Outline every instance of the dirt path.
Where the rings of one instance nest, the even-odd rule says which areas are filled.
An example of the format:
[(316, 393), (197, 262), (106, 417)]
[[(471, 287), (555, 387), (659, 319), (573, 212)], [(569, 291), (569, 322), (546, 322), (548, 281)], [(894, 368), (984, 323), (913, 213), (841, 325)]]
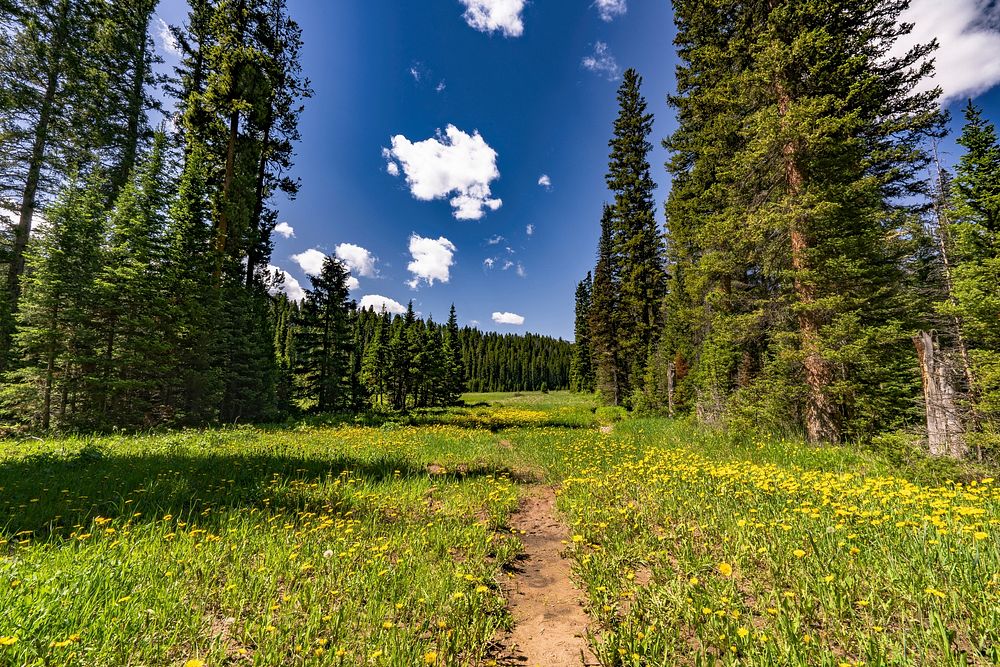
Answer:
[(516, 626), (504, 641), (507, 648), (500, 662), (505, 665), (523, 665), (527, 667), (575, 667), (599, 664), (589, 649), (585, 636), (589, 619), (582, 606), (582, 596), (571, 580), (570, 563), (561, 556), (568, 534), (556, 511), (554, 490), (546, 486), (534, 486), (520, 509), (511, 519), (511, 526), (518, 534), (525, 547), (524, 555), (516, 562), (515, 576), (505, 584)]

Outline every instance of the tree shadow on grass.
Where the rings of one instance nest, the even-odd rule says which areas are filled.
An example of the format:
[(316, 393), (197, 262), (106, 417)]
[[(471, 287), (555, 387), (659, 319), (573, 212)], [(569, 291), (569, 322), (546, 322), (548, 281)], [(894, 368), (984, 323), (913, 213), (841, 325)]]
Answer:
[[(52, 536), (68, 536), (77, 526), (86, 526), (98, 516), (114, 520), (132, 518), (134, 523), (154, 521), (166, 516), (209, 525), (225, 510), (253, 507), (267, 514), (284, 514), (291, 518), (304, 511), (330, 511), (339, 514), (358, 509), (354, 494), (344, 488), (350, 482), (372, 484), (418, 478), (433, 478), (436, 484), (445, 481), (460, 483), (474, 478), (510, 475), (509, 469), (481, 464), (443, 472), (401, 457), (389, 455), (361, 458), (336, 453), (326, 457), (305, 457), (264, 453), (236, 454), (116, 454), (91, 445), (71, 455), (47, 454), (0, 462), (0, 543), (30, 537), (33, 541)], [(314, 485), (322, 485), (320, 492), (312, 492)], [(340, 477), (341, 485), (332, 484)]]

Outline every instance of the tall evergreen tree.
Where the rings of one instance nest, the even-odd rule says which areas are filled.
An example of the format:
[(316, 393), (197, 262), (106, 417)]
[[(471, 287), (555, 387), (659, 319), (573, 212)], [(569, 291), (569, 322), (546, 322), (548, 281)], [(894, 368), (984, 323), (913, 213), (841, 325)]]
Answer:
[(366, 387), (374, 407), (381, 408), (386, 405), (387, 393), (389, 389), (389, 381), (391, 369), (389, 330), (391, 326), (391, 318), (384, 309), (376, 318), (376, 327), (371, 340), (365, 350), (361, 370), (361, 381)]
[(620, 405), (625, 397), (627, 371), (622, 359), (620, 297), (612, 228), (614, 215), (612, 206), (605, 205), (601, 226), (597, 265), (594, 272), (589, 324), (591, 345), (594, 357), (595, 384), (603, 399), (613, 405)]
[(575, 302), (575, 319), (574, 332), (575, 338), (570, 375), (570, 387), (572, 391), (581, 392), (589, 392), (594, 390), (594, 377), (592, 363), (592, 354), (590, 338), (591, 301), (592, 285), (593, 279), (589, 271), (586, 278), (578, 284)]
[(662, 301), (666, 291), (665, 250), (663, 235), (655, 219), (654, 183), (647, 156), (652, 148), (648, 138), (652, 130), (653, 115), (647, 112), (647, 104), (641, 93), (642, 78), (631, 67), (625, 73), (618, 91), (619, 114), (614, 123), (614, 135), (609, 144), (611, 148), (607, 184), (614, 195), (612, 222), (612, 248), (618, 272), (619, 318), (626, 325), (620, 331), (621, 358), (625, 374), (621, 388), (626, 392), (640, 389), (648, 358), (656, 346), (661, 328), (660, 318)]
[(301, 396), (308, 405), (321, 412), (345, 411), (351, 408), (350, 380), (353, 343), (350, 322), (351, 305), (347, 283), (349, 275), (348, 269), (339, 259), (329, 256), (324, 259), (320, 275), (311, 277), (312, 288), (307, 290), (296, 337), (298, 348), (297, 354)]
[(3, 400), (8, 410), (25, 417), (38, 427), (93, 426), (94, 404), (92, 392), (88, 391), (97, 350), (97, 335), (89, 316), (95, 293), (95, 283), (100, 267), (100, 244), (106, 224), (102, 178), (96, 173), (86, 180), (72, 179), (54, 204), (46, 209), (47, 223), (30, 255), (30, 266), (22, 306), (18, 313), (19, 329), (14, 340), (21, 364), (9, 372)]
[(969, 346), (971, 373), (971, 397), (974, 409), (982, 417), (981, 432), (971, 435), (979, 449), (1000, 447), (1000, 327), (997, 323), (1000, 319), (1000, 145), (994, 125), (983, 118), (981, 111), (970, 102), (964, 111), (966, 122), (958, 142), (965, 150), (957, 165), (952, 187), (951, 232), (950, 236), (954, 259), (952, 274), (952, 299), (940, 303), (941, 310), (960, 320), (965, 343)]
[(124, 184), (110, 216), (107, 246), (101, 257), (101, 269), (97, 277), (92, 312), (101, 335), (100, 356), (97, 366), (101, 422), (110, 425), (151, 425), (159, 420), (163, 370), (168, 366), (160, 319), (165, 307), (161, 270), (164, 265), (164, 235), (171, 194), (165, 187), (169, 181), (166, 166), (166, 137), (159, 133), (151, 152), (139, 172)]
[(740, 409), (755, 419), (799, 413), (809, 439), (816, 442), (861, 436), (906, 418), (917, 386), (900, 275), (904, 245), (900, 239), (914, 198), (924, 187), (917, 176), (928, 160), (920, 144), (940, 130), (941, 114), (935, 101), (937, 92), (914, 92), (930, 70), (930, 46), (919, 46), (896, 58), (891, 49), (911, 28), (898, 22), (907, 1), (825, 4), (764, 0), (753, 3), (722, 3), (710, 20), (699, 3), (680, 1), (675, 6), (683, 64), (678, 76), (679, 94), (672, 99), (680, 111), (681, 127), (671, 140), (675, 178), (670, 215), (672, 253), (691, 261), (684, 277), (697, 308), (679, 313), (701, 332), (695, 376), (713, 390), (698, 402)]
[(97, 71), (93, 49), (101, 5), (93, 0), (18, 0), (5, 11), (7, 29), (1, 39), (5, 54), (0, 69), (0, 90), (4, 101), (0, 108), (0, 159), (4, 176), (0, 184), (0, 203), (18, 214), (8, 261), (6, 283), (8, 308), (16, 311), (24, 267), (24, 257), (36, 213), (61, 186), (65, 175), (93, 157), (95, 124), (104, 120), (93, 111), (100, 107), (101, 89), (94, 76)]
[(443, 340), (443, 360), (445, 376), (444, 401), (449, 404), (457, 404), (465, 390), (465, 369), (463, 363), (460, 335), (455, 306), (451, 304)]

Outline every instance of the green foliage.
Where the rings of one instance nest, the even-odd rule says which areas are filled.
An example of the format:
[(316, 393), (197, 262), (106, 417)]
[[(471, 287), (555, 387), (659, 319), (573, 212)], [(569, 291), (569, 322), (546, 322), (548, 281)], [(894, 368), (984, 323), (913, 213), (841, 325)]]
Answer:
[[(702, 2), (675, 2), (679, 52), (678, 91), (671, 99), (681, 125), (665, 143), (671, 151), (672, 190), (667, 205), (671, 275), (659, 369), (675, 373), (675, 395), (670, 402), (712, 421), (758, 422), (783, 432), (804, 431), (813, 442), (862, 438), (920, 420), (912, 408), (921, 392), (910, 335), (926, 315), (904, 276), (911, 265), (909, 241), (928, 157), (921, 144), (940, 132), (942, 116), (934, 92), (916, 92), (919, 82), (930, 73), (928, 44), (892, 56), (892, 46), (907, 30), (897, 21), (907, 2), (842, 3), (820, 10), (815, 3), (717, 3), (716, 11), (706, 12)], [(653, 387), (667, 384), (653, 374)]]

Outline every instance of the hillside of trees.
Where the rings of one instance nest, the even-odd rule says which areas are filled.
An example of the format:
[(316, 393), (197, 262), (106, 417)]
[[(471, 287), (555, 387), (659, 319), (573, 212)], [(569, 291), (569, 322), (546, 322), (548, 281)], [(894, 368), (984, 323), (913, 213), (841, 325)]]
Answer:
[(280, 275), (269, 267), (279, 202), (295, 196), (301, 184), (290, 176), (301, 111), (312, 90), (301, 69), (302, 33), (283, 0), (192, 0), (185, 24), (170, 28), (181, 54), (179, 66), (166, 79), (156, 73), (159, 60), (149, 34), (157, 0), (14, 0), (0, 4), (0, 99), (0, 208), (13, 212), (8, 225), (0, 225), (0, 260), (7, 283), (0, 299), (0, 400), (5, 421), (41, 429), (102, 429), (270, 420), (301, 411), (397, 410), (453, 403), (468, 384), (478, 389), (552, 389), (568, 386), (569, 343), (538, 337), (499, 337), (458, 329), (454, 312), (445, 327), (419, 318), (411, 310), (398, 317), (358, 311), (348, 294), (346, 267), (329, 257), (302, 304), (292, 303), (280, 292)]
[(610, 198), (602, 213), (596, 266), (577, 289), (576, 345), (573, 354), (572, 385), (575, 390), (597, 389), (606, 402), (641, 410), (694, 415), (703, 422), (775, 432), (802, 434), (815, 444), (870, 440), (889, 433), (922, 433), (932, 454), (983, 456), (1000, 449), (1000, 146), (995, 129), (970, 101), (958, 143), (964, 151), (951, 172), (937, 161), (937, 143), (945, 134), (946, 116), (939, 104), (940, 89), (928, 88), (936, 44), (893, 49), (913, 28), (899, 21), (907, 2), (766, 3), (724, 2), (708, 13), (701, 2), (673, 2), (681, 64), (670, 103), (680, 127), (664, 141), (672, 185), (666, 204), (666, 230), (658, 225), (649, 157), (652, 122), (636, 71), (627, 72), (620, 87), (607, 176)]

